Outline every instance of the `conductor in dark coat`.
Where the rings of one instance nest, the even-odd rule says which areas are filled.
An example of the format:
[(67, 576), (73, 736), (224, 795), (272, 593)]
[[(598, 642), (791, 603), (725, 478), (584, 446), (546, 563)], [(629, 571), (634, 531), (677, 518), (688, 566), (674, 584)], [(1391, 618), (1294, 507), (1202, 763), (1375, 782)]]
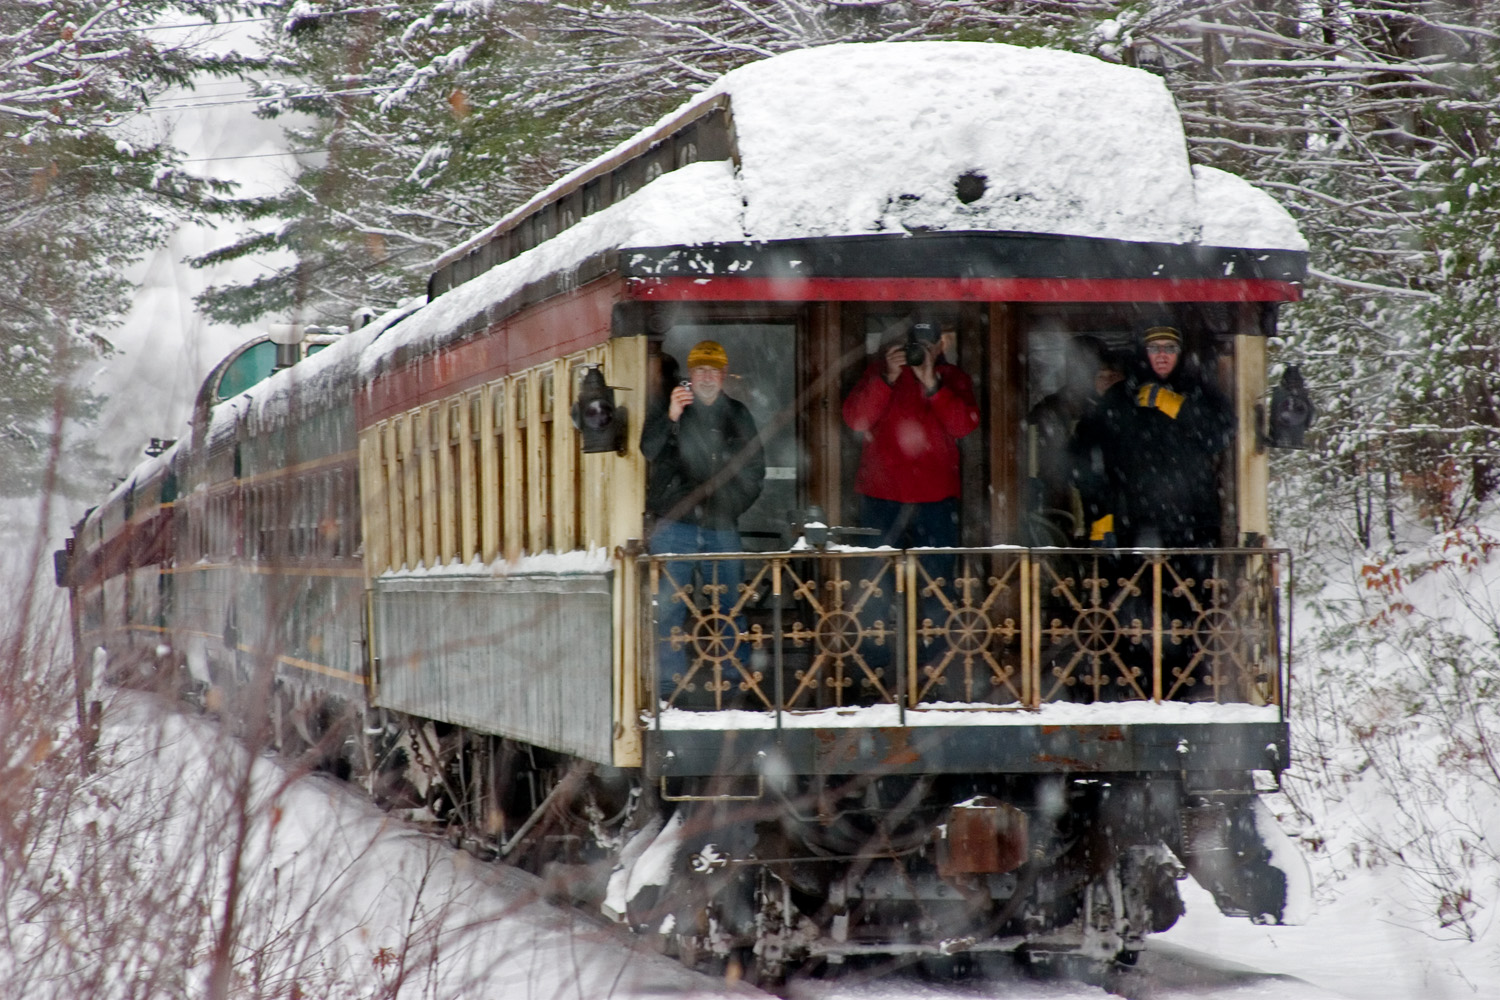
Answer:
[(1216, 461), (1232, 440), (1233, 418), (1227, 398), (1182, 363), (1182, 335), (1173, 327), (1160, 326), (1147, 329), (1143, 339), (1145, 366), (1137, 376), (1106, 393), (1097, 409), (1079, 423), (1075, 446), (1080, 459), (1080, 488), (1090, 520), (1093, 541), (1107, 541), (1110, 531), (1120, 547), (1210, 548), (1220, 545), (1221, 508)]

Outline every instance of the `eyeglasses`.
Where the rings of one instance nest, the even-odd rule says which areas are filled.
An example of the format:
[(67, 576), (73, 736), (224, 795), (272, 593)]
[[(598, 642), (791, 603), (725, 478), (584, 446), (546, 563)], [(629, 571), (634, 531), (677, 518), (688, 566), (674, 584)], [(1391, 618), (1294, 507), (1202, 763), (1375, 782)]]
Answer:
[(1154, 343), (1146, 345), (1146, 352), (1149, 354), (1172, 355), (1176, 355), (1180, 353), (1180, 349), (1178, 345), (1169, 342), (1167, 343)]

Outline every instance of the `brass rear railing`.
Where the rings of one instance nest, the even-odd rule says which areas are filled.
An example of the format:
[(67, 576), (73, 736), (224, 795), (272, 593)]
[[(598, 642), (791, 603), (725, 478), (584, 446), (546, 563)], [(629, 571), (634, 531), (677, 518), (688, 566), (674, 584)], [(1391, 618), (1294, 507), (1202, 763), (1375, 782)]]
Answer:
[(788, 711), (894, 704), (904, 710), (937, 706), (974, 709), (999, 706), (1034, 708), (1050, 702), (1177, 701), (1285, 705), (1285, 640), (1279, 616), (1281, 579), (1290, 571), (1290, 552), (1270, 549), (1138, 550), (1001, 548), (807, 551), (642, 557), (644, 682), (662, 707)]

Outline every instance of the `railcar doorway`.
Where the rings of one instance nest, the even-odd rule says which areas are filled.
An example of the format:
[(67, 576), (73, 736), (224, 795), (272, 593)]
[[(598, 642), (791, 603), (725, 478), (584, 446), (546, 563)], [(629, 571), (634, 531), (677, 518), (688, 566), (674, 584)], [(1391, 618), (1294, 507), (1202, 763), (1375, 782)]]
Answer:
[[(837, 515), (839, 524), (858, 525), (859, 499), (854, 487), (865, 440), (842, 423), (841, 404), (871, 364), (878, 364), (889, 344), (902, 343), (914, 322), (937, 324), (952, 343), (943, 358), (969, 376), (980, 415), (980, 428), (958, 440), (961, 485), (958, 536), (963, 547), (1018, 542), (1015, 532), (1018, 492), (1013, 428), (1019, 412), (1019, 386), (1014, 376), (1019, 355), (1010, 335), (1010, 307), (1000, 304), (937, 302), (842, 302), (837, 329), (828, 331), (828, 345), (812, 344), (814, 356), (823, 345), (822, 357), (811, 364), (840, 367), (839, 379), (828, 381), (830, 397), (814, 399), (807, 410), (814, 465), (838, 470), (814, 483), (814, 501)], [(820, 444), (837, 454), (820, 453)]]
[(763, 443), (766, 472), (760, 496), (740, 520), (740, 535), (747, 551), (778, 550), (790, 543), (791, 514), (799, 505), (798, 476), (803, 464), (796, 419), (798, 322), (793, 318), (766, 318), (739, 320), (693, 320), (674, 324), (662, 337), (659, 352), (674, 359), (679, 382), (687, 379), (686, 359), (691, 348), (701, 340), (713, 340), (724, 346), (729, 362), (724, 394), (741, 401), (750, 411)]
[(1231, 446), (1214, 458), (1222, 518), (1219, 545), (1238, 545), (1243, 535), (1264, 532), (1261, 504), (1243, 494), (1265, 457), (1256, 445), (1255, 406), (1264, 390), (1264, 347), (1266, 331), (1274, 327), (1274, 312), (1258, 303), (1032, 303), (1018, 308), (1017, 323), (1023, 409), (1018, 457), (1022, 465), (1024, 512), (1022, 535), (1028, 545), (1075, 546), (1089, 544), (1088, 526), (1081, 523), (1076, 494), (1070, 498), (1068, 445), (1079, 416), (1091, 409), (1110, 378), (1130, 381), (1147, 375), (1140, 339), (1147, 328), (1163, 324), (1178, 329), (1184, 338), (1182, 365), (1192, 378), (1220, 392), (1234, 414)]

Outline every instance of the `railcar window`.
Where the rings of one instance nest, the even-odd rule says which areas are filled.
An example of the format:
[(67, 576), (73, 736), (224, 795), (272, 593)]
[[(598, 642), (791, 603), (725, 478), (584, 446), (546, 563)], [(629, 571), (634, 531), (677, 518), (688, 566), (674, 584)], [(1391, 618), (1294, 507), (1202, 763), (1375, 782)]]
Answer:
[(330, 474), (329, 483), (329, 502), (330, 508), (325, 515), (329, 520), (332, 555), (336, 557), (346, 556), (350, 553), (346, 543), (347, 522), (346, 509), (351, 495), (346, 488), (347, 468), (340, 468)]
[(598, 211), (607, 203), (608, 193), (606, 186), (610, 175), (606, 175), (587, 183), (583, 186), (583, 215), (589, 215)]
[(288, 484), (288, 500), (289, 517), (287, 554), (290, 559), (303, 555), (305, 530), (304, 526), (308, 484), (305, 477), (294, 477)]
[(328, 508), (324, 514), (329, 554), (336, 557), (349, 554), (344, 545), (344, 535), (346, 518), (344, 512), (348, 495), (343, 487), (347, 470), (343, 468), (332, 470), (328, 475), (327, 498)]
[(402, 490), (401, 485), (403, 481), (396, 425), (397, 421), (388, 421), (382, 429), (382, 449), (384, 460), (386, 509), (383, 530), (386, 534), (387, 554), (387, 565), (393, 569), (404, 565), (403, 523), (404, 519)]
[(311, 493), (306, 530), (308, 537), (307, 543), (308, 555), (319, 558), (331, 554), (324, 525), (328, 516), (328, 500), (327, 477), (325, 473), (315, 473), (310, 478)]
[(298, 557), (306, 556), (311, 550), (308, 527), (308, 519), (313, 500), (313, 478), (305, 474), (293, 478), (289, 484), (290, 495), (289, 500), (292, 510), (292, 555)]
[(479, 391), (469, 394), (467, 402), (467, 440), (464, 446), (467, 466), (461, 470), (465, 485), (463, 514), (464, 542), (463, 547), (465, 561), (481, 555), (481, 533), (480, 528), (482, 488), (482, 454), (483, 446), (481, 430), (482, 395)]
[[(586, 525), (584, 496), (586, 487), (583, 474), (583, 463), (580, 452), (570, 447), (565, 452), (570, 458), (570, 481), (567, 488), (570, 495), (570, 511), (574, 537), (571, 541), (573, 547), (580, 547), (587, 544), (589, 535)], [(567, 382), (569, 393), (564, 409), (568, 419), (564, 432), (570, 444), (574, 440), (571, 428), (571, 417), (586, 366), (586, 362), (577, 362), (570, 367)]]
[(299, 556), (307, 557), (317, 554), (315, 533), (316, 515), (318, 504), (318, 483), (316, 475), (302, 475), (298, 484), (299, 505)]
[(491, 389), (491, 435), (487, 447), (492, 457), (488, 465), (486, 483), (493, 498), (485, 503), (486, 545), (486, 556), (492, 558), (504, 551), (509, 527), (506, 518), (507, 491), (515, 486), (506, 482), (505, 446), (509, 425), (506, 412), (507, 384), (499, 381)]
[(363, 539), (361, 519), (353, 508), (353, 498), (358, 495), (356, 483), (357, 469), (350, 469), (346, 474), (344, 486), (346, 503), (341, 506), (346, 541), (344, 551), (346, 555), (352, 556), (358, 552)]
[(467, 442), (462, 427), (462, 406), (458, 400), (447, 404), (444, 422), (445, 442), (442, 454), (444, 460), (440, 487), (444, 510), (443, 524), (442, 559), (447, 562), (462, 554), (463, 535), (461, 485), (461, 470), (465, 463), (463, 453)]
[(421, 459), (419, 445), (420, 414), (412, 414), (401, 426), (400, 446), (402, 455), (403, 495), (405, 510), (405, 565), (411, 569), (416, 569), (422, 561), (420, 475)]
[(252, 487), (246, 490), (244, 497), (244, 527), (243, 532), (245, 540), (246, 557), (252, 559), (259, 557), (258, 535), (259, 513), (258, 487)]
[(699, 341), (711, 338), (724, 346), (730, 362), (723, 392), (747, 405), (759, 431), (765, 454), (766, 476), (760, 496), (740, 520), (741, 539), (749, 552), (779, 549), (789, 541), (788, 514), (798, 506), (798, 477), (802, 464), (802, 446), (796, 436), (796, 325), (790, 322), (729, 322), (674, 325), (665, 335), (661, 349), (674, 357), (685, 374), (687, 353)]
[(1034, 545), (1078, 545), (1088, 543), (1087, 519), (1072, 478), (1067, 447), (1078, 421), (1094, 404), (1096, 376), (1105, 356), (1128, 353), (1134, 335), (1127, 324), (1112, 322), (1108, 314), (1097, 311), (1031, 311), (1025, 325), (1024, 422), (1021, 455), (1026, 483), (1025, 540)]
[(508, 534), (513, 524), (514, 532), (508, 539), (508, 549), (515, 555), (525, 550), (529, 543), (528, 525), (532, 507), (531, 498), (533, 477), (529, 454), (529, 402), (530, 380), (523, 375), (515, 381), (512, 387), (514, 412), (513, 433), (507, 437), (508, 447), (504, 464), (510, 478), (514, 522), (507, 521)]
[(424, 409), (417, 415), (418, 423), (415, 441), (420, 464), (420, 477), (417, 488), (418, 506), (420, 513), (420, 562), (425, 566), (435, 566), (438, 561), (438, 509), (436, 459), (440, 427), (436, 405)]
[(554, 509), (556, 477), (553, 467), (552, 438), (553, 433), (552, 404), (555, 400), (555, 380), (552, 375), (552, 369), (543, 369), (538, 400), (540, 411), (537, 429), (537, 470), (540, 474), (540, 481), (537, 485), (538, 510), (533, 514), (541, 522), (535, 542), (535, 553), (548, 549), (564, 549), (564, 543), (557, 538), (558, 518)]
[(285, 481), (279, 481), (274, 485), (272, 493), (273, 500), (274, 522), (272, 541), (272, 557), (279, 560), (285, 559), (290, 553), (291, 529), (290, 521), (291, 513), (287, 487)]

